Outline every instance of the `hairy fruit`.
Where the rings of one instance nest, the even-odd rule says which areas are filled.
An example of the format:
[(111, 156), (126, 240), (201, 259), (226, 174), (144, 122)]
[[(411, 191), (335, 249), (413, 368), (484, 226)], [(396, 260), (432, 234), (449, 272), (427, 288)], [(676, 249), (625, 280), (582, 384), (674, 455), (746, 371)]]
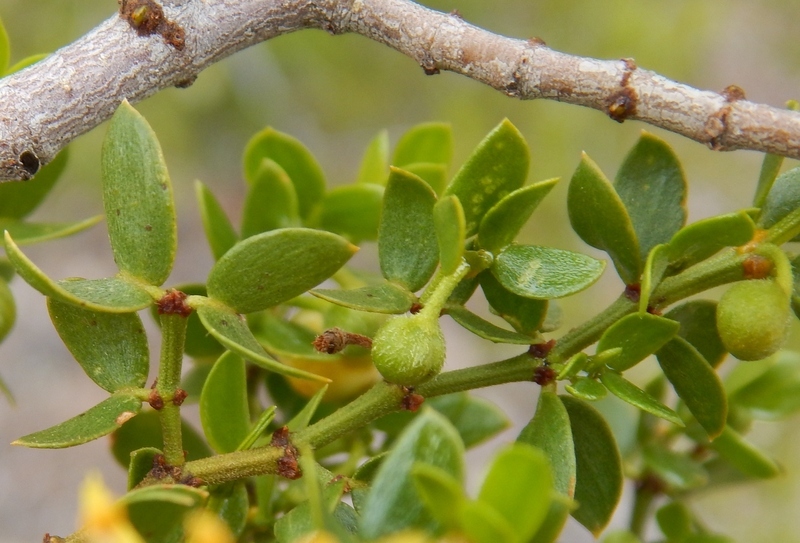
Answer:
[(389, 382), (405, 386), (414, 386), (425, 382), (436, 376), (442, 369), (445, 358), (445, 341), (438, 320), (429, 318), (423, 314), (396, 317), (386, 322), (373, 339), (372, 360), (381, 375)]
[(723, 344), (732, 355), (741, 360), (760, 360), (773, 354), (782, 346), (786, 338), (790, 313), (789, 299), (784, 290), (773, 280), (749, 280), (734, 284), (722, 297), (717, 306), (717, 328)]

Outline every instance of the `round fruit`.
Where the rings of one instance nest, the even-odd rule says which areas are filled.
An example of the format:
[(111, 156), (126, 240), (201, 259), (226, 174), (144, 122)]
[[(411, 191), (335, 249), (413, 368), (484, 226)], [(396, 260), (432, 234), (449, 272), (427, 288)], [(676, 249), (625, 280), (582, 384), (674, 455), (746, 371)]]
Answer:
[(761, 360), (776, 352), (783, 344), (787, 335), (790, 312), (789, 298), (781, 287), (773, 280), (749, 280), (734, 284), (722, 297), (717, 306), (717, 328), (723, 344), (732, 355), (741, 360)]
[(437, 375), (442, 369), (445, 358), (445, 341), (437, 319), (431, 319), (421, 313), (416, 315), (396, 317), (386, 322), (378, 331), (374, 338), (371, 352), (374, 365), (388, 382), (406, 386), (414, 386), (429, 380)]

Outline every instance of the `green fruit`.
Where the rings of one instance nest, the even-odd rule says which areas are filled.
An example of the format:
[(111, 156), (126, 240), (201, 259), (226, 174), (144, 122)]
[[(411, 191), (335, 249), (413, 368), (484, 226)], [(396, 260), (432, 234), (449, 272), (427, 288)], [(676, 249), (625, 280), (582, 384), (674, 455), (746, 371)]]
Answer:
[(790, 311), (789, 299), (784, 290), (773, 280), (749, 280), (734, 284), (722, 297), (717, 306), (717, 328), (723, 344), (732, 355), (741, 360), (761, 360), (776, 352), (783, 344), (787, 336)]
[(426, 315), (418, 314), (410, 316), (398, 316), (386, 322), (378, 331), (373, 340), (372, 357), (374, 365), (388, 382), (406, 386), (415, 386), (431, 379), (441, 371), (445, 358), (445, 341), (437, 319), (431, 319)]

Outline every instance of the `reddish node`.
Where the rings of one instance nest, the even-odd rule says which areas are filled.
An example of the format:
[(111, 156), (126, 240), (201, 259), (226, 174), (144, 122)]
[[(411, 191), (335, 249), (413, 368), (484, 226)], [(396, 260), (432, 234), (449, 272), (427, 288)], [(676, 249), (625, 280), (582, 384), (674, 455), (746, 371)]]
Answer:
[(722, 91), (721, 95), (725, 98), (726, 102), (733, 102), (746, 99), (745, 91), (740, 87), (736, 85), (729, 85)]
[(751, 254), (744, 260), (742, 264), (744, 276), (747, 279), (764, 279), (770, 275), (774, 266), (771, 260), (763, 256), (755, 254)]
[(414, 302), (408, 311), (412, 314), (417, 314), (423, 308), (422, 304), (418, 302)]
[(274, 447), (284, 448), (290, 445), (289, 438), (289, 430), (287, 426), (284, 426), (274, 431), (271, 440), (270, 445)]
[(532, 357), (544, 359), (549, 353), (555, 345), (556, 341), (552, 339), (544, 343), (530, 345), (528, 352)]
[(186, 398), (187, 398), (188, 394), (185, 390), (181, 389), (177, 389), (174, 394), (172, 401), (173, 405), (178, 406), (182, 405)]
[(630, 285), (626, 285), (624, 292), (625, 297), (631, 301), (635, 303), (639, 302), (641, 295), (641, 284), (632, 284)]
[(416, 412), (424, 402), (425, 398), (421, 395), (414, 393), (414, 389), (411, 387), (402, 387), (405, 393), (401, 401), (401, 405), (402, 409), (408, 411), (412, 412)]
[(164, 401), (160, 394), (158, 393), (156, 389), (152, 389), (148, 397), (148, 403), (154, 410), (160, 411), (164, 406)]
[(170, 289), (156, 303), (158, 312), (160, 314), (170, 314), (179, 315), (183, 317), (187, 317), (191, 314), (192, 310), (185, 302), (187, 295), (184, 293), (175, 289)]
[(285, 478), (292, 480), (299, 479), (302, 475), (297, 459), (292, 456), (286, 455), (278, 459), (277, 464), (277, 474)]
[(545, 386), (553, 382), (557, 375), (555, 371), (550, 367), (545, 364), (537, 367), (534, 371), (532, 381), (537, 384), (541, 386)]

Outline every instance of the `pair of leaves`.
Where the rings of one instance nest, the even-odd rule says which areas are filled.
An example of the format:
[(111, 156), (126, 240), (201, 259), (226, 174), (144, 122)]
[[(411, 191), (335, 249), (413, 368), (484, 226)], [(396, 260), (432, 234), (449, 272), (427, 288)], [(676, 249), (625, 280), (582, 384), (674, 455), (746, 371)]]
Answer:
[(105, 211), (114, 258), (120, 270), (118, 277), (102, 280), (79, 280), (53, 281), (25, 257), (10, 234), (6, 231), (5, 241), (7, 254), (19, 274), (37, 290), (58, 301), (100, 311), (127, 313), (146, 307), (152, 300), (148, 286), (157, 287), (165, 281), (172, 268), (176, 246), (176, 229), (172, 189), (158, 142), (148, 124), (127, 102), (123, 102), (112, 118), (103, 147), (101, 160)]
[(526, 177), (529, 163), (527, 144), (514, 126), (506, 120), (488, 134), (473, 152), (445, 190), (441, 201), (437, 202), (437, 193), (419, 177), (405, 170), (393, 169), (388, 180), (379, 235), (379, 257), (382, 273), (387, 280), (401, 285), (413, 293), (427, 283), (440, 260), (439, 239), (442, 247), (442, 268), (454, 269), (460, 260), (465, 239), (474, 235), (487, 212), (508, 193), (521, 187)]
[(585, 154), (571, 180), (568, 195), (568, 212), (573, 229), (587, 244), (607, 252), (611, 258), (619, 275), (625, 284), (638, 284), (648, 254), (656, 245), (668, 242), (683, 226), (686, 216), (685, 204), (686, 182), (678, 160), (665, 142), (644, 132), (638, 143), (627, 156), (612, 185), (593, 161)]
[(577, 509), (571, 512), (574, 518), (597, 536), (607, 525), (621, 496), (623, 479), (621, 461), (614, 437), (605, 419), (587, 403), (569, 396), (557, 396), (550, 392), (542, 391), (535, 416), (520, 434), (517, 440), (537, 447), (544, 452), (552, 467), (554, 489), (563, 499), (553, 501), (546, 519), (533, 540), (542, 543), (555, 541), (572, 507), (568, 505), (572, 499), (577, 500)]
[(65, 344), (88, 376), (98, 385), (113, 395), (84, 413), (48, 429), (25, 436), (17, 440), (15, 444), (39, 448), (59, 448), (77, 445), (99, 438), (115, 430), (141, 410), (141, 400), (137, 390), (144, 386), (149, 371), (149, 352), (145, 333), (140, 317), (134, 313), (117, 314), (93, 311), (48, 298), (48, 309), (55, 327)]

